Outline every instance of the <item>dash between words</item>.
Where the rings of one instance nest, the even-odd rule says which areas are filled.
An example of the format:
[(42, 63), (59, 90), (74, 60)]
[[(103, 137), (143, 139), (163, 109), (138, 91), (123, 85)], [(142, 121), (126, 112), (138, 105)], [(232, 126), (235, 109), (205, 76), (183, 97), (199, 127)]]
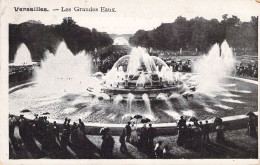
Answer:
[[(65, 7), (61, 7), (60, 11), (63, 12), (69, 12), (73, 11), (78, 12), (100, 12), (98, 11), (103, 12), (117, 12), (116, 9), (116, 8), (100, 7), (101, 8), (93, 7), (83, 8), (79, 7), (69, 8)], [(14, 7), (15, 12), (25, 12), (23, 11), (27, 12), (31, 11), (48, 12), (49, 10), (50, 9), (39, 7)]]

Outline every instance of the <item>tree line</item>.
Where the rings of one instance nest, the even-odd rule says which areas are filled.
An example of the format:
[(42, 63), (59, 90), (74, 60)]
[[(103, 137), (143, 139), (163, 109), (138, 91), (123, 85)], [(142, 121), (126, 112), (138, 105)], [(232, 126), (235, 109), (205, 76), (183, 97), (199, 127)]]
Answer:
[(225, 14), (220, 22), (216, 19), (207, 20), (202, 17), (196, 17), (192, 19), (188, 20), (184, 17), (180, 16), (172, 23), (163, 23), (158, 27), (152, 30), (148, 31), (142, 30), (138, 30), (129, 40), (130, 44), (138, 46), (160, 50), (164, 50), (179, 51), (180, 49), (184, 50), (205, 52), (208, 51), (211, 46), (216, 43), (221, 44), (225, 39), (233, 49), (239, 53), (245, 54), (248, 53), (253, 54), (257, 54), (258, 44), (258, 17), (252, 16), (250, 22), (241, 22), (237, 16), (233, 16), (229, 17)]
[(33, 61), (40, 61), (43, 57), (45, 51), (48, 50), (52, 53), (55, 53), (57, 46), (61, 41), (65, 41), (66, 44), (73, 54), (77, 54), (79, 52), (83, 50), (88, 51), (93, 51), (97, 48), (102, 48), (110, 45), (113, 43), (113, 39), (105, 32), (99, 32), (95, 29), (89, 29), (85, 27), (81, 27), (70, 17), (65, 17), (61, 24), (53, 25), (45, 25), (38, 21), (29, 20), (29, 21), (19, 24), (9, 24), (9, 62), (14, 62), (14, 56), (16, 52), (18, 47), (21, 43), (25, 43), (31, 53)]

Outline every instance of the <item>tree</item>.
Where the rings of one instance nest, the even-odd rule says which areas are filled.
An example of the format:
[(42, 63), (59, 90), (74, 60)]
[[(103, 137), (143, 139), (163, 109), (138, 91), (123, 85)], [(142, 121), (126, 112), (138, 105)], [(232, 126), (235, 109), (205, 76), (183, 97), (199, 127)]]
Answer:
[(158, 27), (150, 31), (139, 30), (130, 38), (129, 42), (134, 45), (157, 49), (162, 50), (168, 50), (177, 51), (181, 48), (188, 50), (195, 50), (196, 48), (200, 51), (205, 52), (214, 44), (216, 43), (220, 46), (223, 41), (227, 40), (230, 46), (239, 50), (241, 46), (245, 49), (242, 50), (249, 50), (253, 51), (253, 54), (257, 52), (257, 39), (258, 21), (257, 17), (252, 17), (250, 24), (246, 22), (241, 22), (239, 18), (233, 15), (229, 18), (228, 14), (224, 14), (220, 22), (216, 19), (207, 20), (201, 17), (197, 17), (190, 20), (188, 20), (184, 17), (180, 16), (172, 23), (163, 23)]
[(112, 44), (114, 42), (107, 33), (103, 33), (93, 30), (93, 32), (87, 28), (78, 26), (74, 20), (70, 17), (65, 17), (60, 25), (53, 25), (47, 26), (37, 21), (31, 20), (17, 25), (15, 24), (9, 24), (9, 61), (12, 62), (14, 61), (14, 56), (16, 52), (18, 47), (21, 43), (25, 43), (28, 48), (31, 52), (33, 61), (39, 61), (43, 59), (44, 51), (48, 50), (53, 53), (55, 53), (58, 44), (63, 40), (64, 40), (71, 52), (75, 54), (83, 50), (88, 51), (93, 51), (97, 47), (101, 47), (99, 48), (105, 47)]

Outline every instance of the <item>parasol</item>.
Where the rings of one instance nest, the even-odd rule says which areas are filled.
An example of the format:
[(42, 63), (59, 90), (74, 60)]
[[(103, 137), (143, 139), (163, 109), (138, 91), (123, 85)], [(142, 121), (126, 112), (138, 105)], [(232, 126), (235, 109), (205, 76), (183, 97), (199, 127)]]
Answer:
[(135, 115), (134, 118), (138, 119), (142, 119), (142, 116), (140, 115)]
[(250, 111), (250, 112), (247, 113), (246, 116), (257, 117), (254, 113)]
[(142, 116), (137, 114), (137, 116), (136, 114), (133, 118), (137, 119), (136, 120), (136, 125), (137, 127), (137, 123), (138, 119), (142, 119)]
[(28, 109), (25, 109), (21, 111), (21, 113), (32, 112)]
[(223, 120), (221, 118), (217, 117), (214, 121), (214, 123), (218, 123), (216, 124), (222, 123)]
[(149, 118), (144, 118), (146, 119), (141, 119), (141, 123), (147, 123), (151, 121)]

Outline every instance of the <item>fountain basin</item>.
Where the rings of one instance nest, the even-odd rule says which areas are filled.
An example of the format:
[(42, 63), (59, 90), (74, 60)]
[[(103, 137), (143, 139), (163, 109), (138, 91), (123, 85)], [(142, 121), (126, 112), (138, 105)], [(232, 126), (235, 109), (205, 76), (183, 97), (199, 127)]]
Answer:
[[(70, 117), (72, 121), (76, 121), (80, 118), (87, 123), (91, 123), (118, 124), (128, 122), (121, 118), (125, 115), (132, 115), (139, 114), (145, 117), (150, 117), (143, 100), (132, 101), (131, 113), (126, 101), (123, 100), (119, 102), (117, 107), (114, 107), (112, 100), (100, 100), (96, 97), (91, 97), (88, 92), (84, 91), (72, 92), (49, 92), (42, 90), (37, 82), (32, 82), (9, 89), (9, 114), (19, 115), (21, 110), (28, 109), (32, 112), (25, 113), (25, 116), (30, 116), (34, 117), (34, 114), (41, 114), (45, 112), (50, 112), (50, 119), (63, 121), (65, 117)], [(181, 95), (177, 93), (173, 94), (174, 97), (169, 97), (169, 103), (172, 105), (172, 109), (163, 101), (155, 99), (151, 99), (151, 110), (155, 118), (156, 119), (151, 122), (161, 124), (166, 123), (170, 124), (179, 120), (180, 115), (188, 117), (194, 115), (200, 120), (204, 120), (216, 117), (224, 117), (236, 115), (243, 115), (250, 111), (256, 112), (257, 110), (258, 82), (256, 81), (238, 78), (225, 77), (222, 84), (227, 91), (225, 93), (221, 92), (216, 96), (212, 96), (195, 92), (193, 100), (187, 100)], [(126, 94), (131, 89), (123, 90)]]
[(129, 93), (133, 94), (137, 100), (140, 99), (142, 99), (142, 95), (145, 94), (147, 94), (149, 99), (151, 100), (156, 99), (157, 96), (161, 93), (163, 93), (169, 96), (173, 93), (177, 93), (181, 94), (185, 92), (185, 90), (183, 87), (183, 82), (180, 82), (176, 85), (172, 85), (167, 87), (151, 88), (146, 88), (142, 87), (138, 88), (138, 87), (126, 89), (128, 88), (123, 88), (110, 87), (104, 88), (102, 89), (104, 93), (106, 93), (112, 99), (113, 99), (119, 94), (124, 98), (122, 99), (127, 99)]

